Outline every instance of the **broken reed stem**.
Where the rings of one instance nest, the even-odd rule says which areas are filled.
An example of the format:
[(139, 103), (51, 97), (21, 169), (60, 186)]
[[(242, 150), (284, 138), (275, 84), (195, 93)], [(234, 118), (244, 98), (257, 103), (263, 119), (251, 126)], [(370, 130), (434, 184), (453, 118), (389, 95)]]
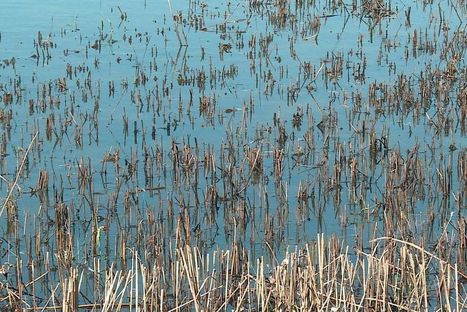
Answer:
[(451, 265), (450, 263), (429, 252), (423, 248), (413, 243), (390, 237), (379, 237), (381, 238), (377, 238), (370, 240), (370, 244), (371, 243), (383, 240), (387, 240), (392, 241), (390, 240), (400, 243), (405, 244), (418, 250), (423, 253), (424, 253), (433, 258), (437, 260), (442, 264), (446, 264), (450, 267), (449, 268), (453, 270), (463, 277), (463, 278), (467, 279), (467, 274), (464, 274), (464, 273), (457, 270), (456, 266)]
[(23, 156), (23, 158), (16, 174), (15, 180), (12, 186), (11, 186), (7, 196), (0, 212), (0, 217), (2, 216), (3, 212), (9, 201), (17, 184), (21, 174), (23, 168), (26, 161), (27, 156), (32, 147), (32, 146), (36, 139), (38, 135), (38, 131), (37, 130), (31, 141), (26, 151), (26, 152)]
[[(185, 34), (183, 30), (183, 27), (182, 29), (183, 41), (185, 42), (182, 42), (182, 37), (180, 34), (179, 25), (180, 27), (180, 22), (175, 20), (173, 20), (174, 24), (174, 28), (177, 38), (179, 42), (180, 47), (187, 46), (188, 46), (187, 39)], [(171, 3), (171, 0), (167, 0), (169, 8), (170, 14), (171, 14), (171, 18), (174, 19), (174, 16)]]

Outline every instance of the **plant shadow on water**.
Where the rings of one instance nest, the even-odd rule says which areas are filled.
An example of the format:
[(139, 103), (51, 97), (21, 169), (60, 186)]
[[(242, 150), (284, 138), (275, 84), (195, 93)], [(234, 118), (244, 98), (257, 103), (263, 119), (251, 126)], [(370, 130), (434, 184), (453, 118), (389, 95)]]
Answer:
[(66, 3), (22, 1), (6, 1), (0, 23), (0, 184), (2, 195), (0, 219), (0, 308), (7, 310), (96, 310), (199, 311), (234, 310), (275, 311), (316, 310), (345, 311), (466, 309), (467, 293), (467, 174), (466, 1), (330, 1), (155, 1), (81, 1)]

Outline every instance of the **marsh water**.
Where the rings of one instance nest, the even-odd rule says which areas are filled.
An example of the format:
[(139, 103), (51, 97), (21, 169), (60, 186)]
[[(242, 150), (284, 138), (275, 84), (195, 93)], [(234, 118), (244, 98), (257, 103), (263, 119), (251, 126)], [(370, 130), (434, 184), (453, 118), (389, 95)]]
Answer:
[[(2, 200), (0, 262), (29, 270), (33, 261), (38, 272), (58, 272), (65, 263), (92, 268), (94, 261), (126, 267), (125, 257), (136, 250), (148, 263), (171, 247), (188, 244), (208, 253), (240, 244), (248, 249), (252, 258), (264, 256), (272, 262), (279, 261), (286, 251), (316, 239), (317, 234), (336, 235), (350, 246), (366, 246), (373, 236), (390, 236), (423, 241), (426, 246), (435, 246), (443, 232), (455, 240), (456, 223), (465, 219), (467, 174), (465, 31), (466, 9), (464, 1), (374, 1), (376, 7), (362, 1), (101, 1), (2, 1), (0, 16), (0, 108), (1, 132), (0, 185)], [(50, 289), (60, 273), (48, 275), (42, 287)]]

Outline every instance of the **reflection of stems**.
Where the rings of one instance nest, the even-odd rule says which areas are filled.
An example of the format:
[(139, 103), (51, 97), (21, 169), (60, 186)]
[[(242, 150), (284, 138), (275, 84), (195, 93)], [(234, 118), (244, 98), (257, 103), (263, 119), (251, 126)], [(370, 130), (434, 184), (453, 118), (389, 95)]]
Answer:
[[(180, 46), (188, 46), (187, 39), (187, 38), (183, 30), (183, 26), (181, 29), (181, 37), (180, 33), (180, 29), (179, 27), (181, 23), (182, 22), (178, 20), (174, 20), (174, 27), (177, 38), (179, 42)], [(172, 18), (173, 20), (174, 16), (172, 9), (171, 0), (167, 0), (168, 2), (169, 10)], [(183, 35), (183, 41), (182, 38)]]
[(182, 30), (181, 32), (183, 36), (183, 43), (180, 35), (179, 28), (180, 24), (178, 22), (175, 26), (175, 29), (180, 46), (188, 46), (187, 41), (186, 35), (185, 34), (183, 30), (183, 28), (181, 28)]
[(0, 216), (2, 215), (5, 208), (8, 203), (17, 184), (23, 168), (26, 161), (27, 156), (38, 134), (38, 131), (37, 131), (31, 141), (24, 155), (19, 168), (18, 169), (14, 182), (10, 189), (0, 212)]

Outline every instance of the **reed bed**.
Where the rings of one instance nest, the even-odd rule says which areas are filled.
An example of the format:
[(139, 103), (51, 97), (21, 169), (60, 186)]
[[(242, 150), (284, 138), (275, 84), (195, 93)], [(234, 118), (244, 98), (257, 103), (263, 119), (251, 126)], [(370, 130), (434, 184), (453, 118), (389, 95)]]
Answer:
[[(65, 272), (60, 283), (52, 286), (40, 306), (30, 292), (39, 280), (46, 278), (46, 272), (20, 289), (2, 284), (2, 305), (8, 304), (12, 310), (36, 311), (53, 310), (74, 311), (78, 309), (100, 311), (267, 311), (441, 311), (463, 311), (467, 306), (466, 272), (459, 270), (458, 264), (453, 264), (437, 255), (413, 243), (389, 237), (382, 237), (371, 240), (371, 247), (367, 250), (352, 250), (345, 246), (335, 237), (326, 240), (322, 234), (311, 243), (287, 253), (280, 263), (268, 267), (264, 258), (252, 259), (247, 250), (235, 244), (231, 250), (217, 250), (210, 254), (201, 254), (198, 248), (189, 246), (172, 250), (170, 261), (161, 265), (157, 264), (149, 265), (144, 261), (144, 256), (133, 251), (128, 270), (118, 270), (111, 266), (105, 269), (100, 267), (97, 259), (93, 268), (72, 267)], [(85, 297), (82, 291), (83, 280), (92, 276), (95, 291), (93, 298)], [(89, 300), (93, 303), (82, 303)]]
[(142, 9), (101, 1), (110, 18), (88, 25), (78, 19), (60, 26), (52, 25), (15, 39), (13, 30), (1, 31), (0, 99), (0, 310), (13, 311), (79, 310), (112, 311), (466, 311), (467, 255), (467, 99), (465, 53), (467, 46), (465, 27), (465, 1), (345, 1), (323, 0), (210, 2), (191, 0), (184, 4), (168, 1), (166, 11), (146, 0)]

